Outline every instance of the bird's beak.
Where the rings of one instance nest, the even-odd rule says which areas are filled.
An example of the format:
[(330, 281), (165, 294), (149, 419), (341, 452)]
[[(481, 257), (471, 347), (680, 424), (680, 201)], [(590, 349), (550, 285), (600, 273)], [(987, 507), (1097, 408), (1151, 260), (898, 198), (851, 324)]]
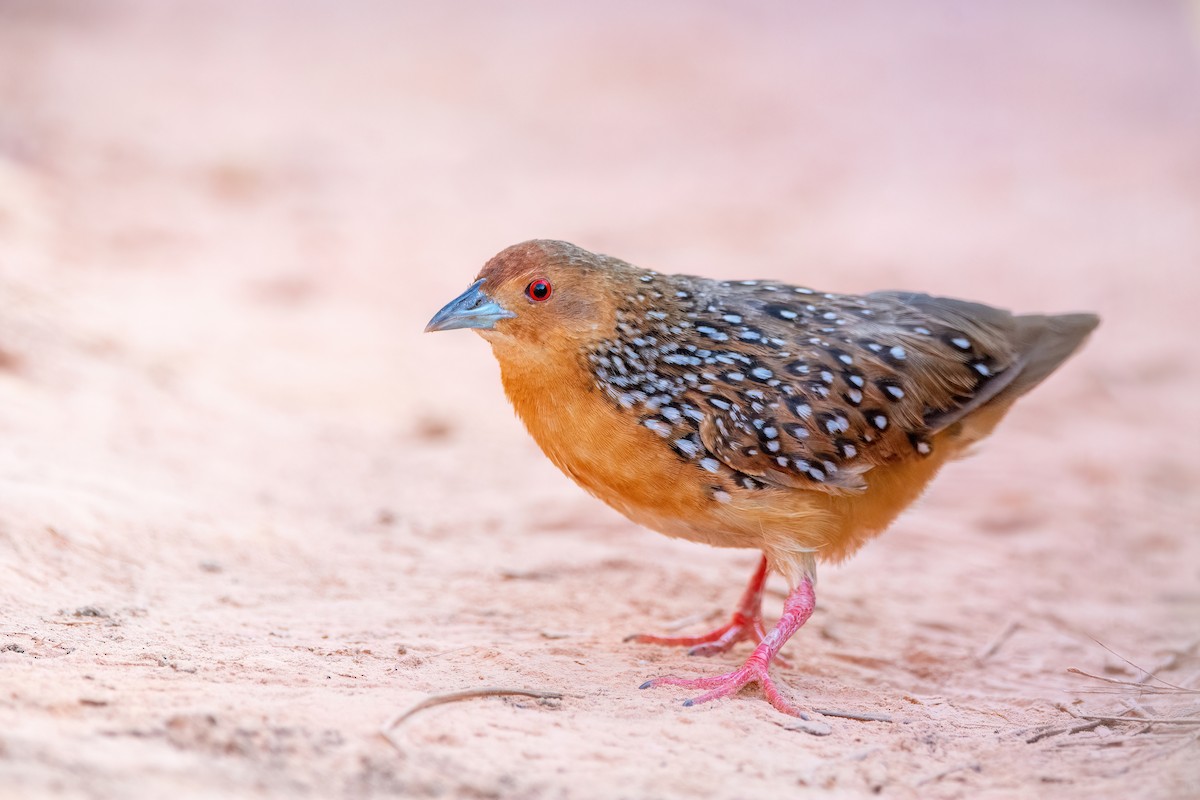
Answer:
[(446, 305), (434, 315), (425, 328), (425, 332), (430, 332), (463, 328), (492, 329), (499, 320), (516, 317), (516, 314), (506, 309), (485, 293), (481, 287), (485, 280), (481, 278), (474, 283), (464, 292)]

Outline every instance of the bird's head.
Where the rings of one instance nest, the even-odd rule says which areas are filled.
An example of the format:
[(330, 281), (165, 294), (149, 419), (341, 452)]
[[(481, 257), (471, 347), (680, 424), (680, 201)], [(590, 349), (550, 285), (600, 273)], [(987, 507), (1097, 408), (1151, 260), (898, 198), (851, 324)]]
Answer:
[(611, 331), (615, 323), (612, 293), (626, 273), (635, 269), (615, 259), (595, 254), (566, 242), (547, 240), (532, 240), (507, 248), (488, 261), (469, 288), (437, 312), (425, 328), (426, 332), (465, 328), (474, 329), (490, 341), (498, 351), (518, 347), (526, 357), (540, 350), (565, 350), (572, 347), (579, 348)]

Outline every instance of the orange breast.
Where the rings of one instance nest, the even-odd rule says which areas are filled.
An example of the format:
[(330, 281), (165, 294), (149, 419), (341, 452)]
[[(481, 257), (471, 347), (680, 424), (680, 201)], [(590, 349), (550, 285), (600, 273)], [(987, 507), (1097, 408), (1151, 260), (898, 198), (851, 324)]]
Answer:
[(639, 424), (636, 415), (623, 412), (594, 387), (587, 373), (561, 370), (548, 374), (542, 369), (529, 369), (523, 362), (509, 363), (501, 359), (503, 385), (511, 403), (537, 443), (550, 460), (583, 488), (633, 520), (665, 534), (725, 546), (757, 546), (752, 542), (712, 524), (708, 507), (713, 503), (705, 494), (701, 471), (679, 458), (658, 434)]

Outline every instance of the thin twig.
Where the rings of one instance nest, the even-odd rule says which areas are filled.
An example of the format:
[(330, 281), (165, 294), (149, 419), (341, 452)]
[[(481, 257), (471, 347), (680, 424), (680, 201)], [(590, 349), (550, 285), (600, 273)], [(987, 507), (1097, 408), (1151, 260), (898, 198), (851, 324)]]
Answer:
[[(1067, 669), (1067, 673), (1076, 674), (1094, 680), (1109, 684), (1131, 688), (1143, 693), (1152, 694), (1174, 694), (1178, 693), (1193, 694), (1200, 694), (1200, 690), (1174, 686), (1169, 684), (1165, 687), (1148, 686), (1142, 681), (1136, 682), (1098, 676), (1073, 667)], [(1147, 673), (1151, 677), (1155, 677), (1151, 674)]]
[(894, 720), (888, 715), (837, 710), (825, 709), (813, 709), (818, 713), (824, 716), (871, 722), (881, 722), (890, 723)]
[(1151, 679), (1160, 683), (1172, 689), (1183, 691), (1189, 691), (1184, 688), (1171, 683), (1160, 678), (1158, 676), (1134, 663), (1097, 639), (1090, 637), (1097, 644), (1133, 668), (1144, 674), (1140, 682), (1144, 682)]
[(405, 711), (396, 715), (383, 725), (380, 732), (391, 744), (396, 745), (390, 735), (394, 729), (420, 711), (439, 705), (483, 697), (506, 696), (522, 696), (540, 699), (560, 699), (564, 696), (560, 693), (520, 689), (492, 688), (486, 687), (430, 696), (417, 703)]
[(1050, 727), (1026, 739), (1025, 742), (1029, 744), (1035, 743), (1043, 739), (1062, 734), (1069, 735), (1093, 730), (1103, 724), (1099, 721), (1091, 721), (1076, 725), (1064, 727)]
[(1151, 718), (1141, 717), (1128, 717), (1093, 715), (1081, 715), (1076, 715), (1079, 719), (1103, 722), (1122, 723), (1161, 724), (1169, 725), (1200, 726), (1200, 718), (1167, 718), (1155, 717)]
[(998, 651), (1020, 627), (1020, 620), (1013, 619), (992, 639), (990, 643), (981, 650), (976, 656), (976, 662), (983, 662), (995, 655)]
[(1151, 717), (1130, 717), (1103, 715), (1080, 714), (1062, 704), (1055, 704), (1058, 709), (1077, 719), (1093, 721), (1100, 723), (1136, 723), (1152, 725), (1157, 724), (1192, 726), (1200, 726), (1200, 717), (1185, 717), (1173, 718)]

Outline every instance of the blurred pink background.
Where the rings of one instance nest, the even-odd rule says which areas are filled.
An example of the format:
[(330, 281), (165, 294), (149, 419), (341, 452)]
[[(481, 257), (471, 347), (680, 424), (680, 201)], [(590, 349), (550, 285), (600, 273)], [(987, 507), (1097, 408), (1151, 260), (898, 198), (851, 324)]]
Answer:
[[(1200, 305), (1200, 5), (1181, 1), (417, 3), (358, 0), (0, 0), (0, 604), (8, 631), (0, 634), (0, 781), (21, 796), (168, 791), (347, 794), (605, 796), (609, 786), (642, 796), (786, 794), (803, 785), (920, 797), (1034, 791), (1058, 775), (1073, 792), (1170, 797), (1200, 780), (1173, 740), (1100, 731), (1075, 749), (1052, 737), (1026, 745), (1019, 731), (1071, 722), (1057, 707), (1082, 686), (1065, 668), (1143, 679), (1089, 636), (1183, 683), (1195, 679), (1200, 478), (1196, 313)], [(798, 638), (784, 682), (814, 703), (888, 712), (905, 725), (838, 727), (830, 737), (797, 739), (745, 698), (684, 716), (673, 698), (634, 691), (648, 674), (706, 668), (675, 653), (620, 644), (622, 635), (732, 603), (753, 556), (700, 548), (642, 532), (584, 496), (539, 455), (507, 408), (487, 346), (469, 334), (422, 337), (423, 323), (500, 248), (532, 237), (561, 238), (662, 271), (787, 280), (836, 291), (912, 288), (1028, 311), (1096, 310), (1105, 321), (1085, 351), (1019, 407), (977, 457), (947, 470), (919, 507), (848, 566), (825, 572), (816, 630)], [(575, 695), (553, 710), (488, 703), (429, 716), (399, 755), (374, 733), (384, 716), (431, 692), (487, 683), (555, 686)], [(1116, 699), (1100, 698), (1086, 709), (1125, 714)], [(976, 659), (1002, 632), (1004, 648)]]

